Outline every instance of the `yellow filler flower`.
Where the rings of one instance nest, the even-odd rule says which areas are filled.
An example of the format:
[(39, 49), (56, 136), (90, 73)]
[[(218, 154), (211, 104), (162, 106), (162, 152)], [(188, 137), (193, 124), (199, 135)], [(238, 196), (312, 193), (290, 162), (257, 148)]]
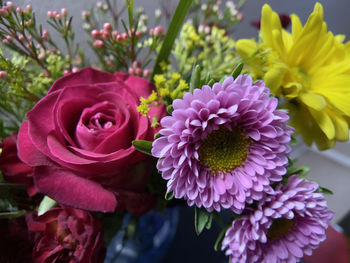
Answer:
[(236, 49), (256, 78), (262, 78), (275, 96), (279, 97), (282, 107), (289, 110), (291, 118), (291, 123), (295, 128), (297, 133), (301, 133), (305, 142), (310, 145), (315, 141), (319, 149), (327, 149), (333, 147), (336, 141), (345, 141), (349, 140), (350, 108), (350, 43), (343, 44), (345, 36), (335, 35), (327, 31), (327, 25), (323, 20), (323, 6), (317, 2), (312, 13), (303, 27), (297, 15), (291, 15), (292, 27), (292, 32), (290, 33), (283, 29), (278, 15), (268, 5), (264, 5), (262, 9), (260, 36), (260, 42), (244, 39), (237, 42)]

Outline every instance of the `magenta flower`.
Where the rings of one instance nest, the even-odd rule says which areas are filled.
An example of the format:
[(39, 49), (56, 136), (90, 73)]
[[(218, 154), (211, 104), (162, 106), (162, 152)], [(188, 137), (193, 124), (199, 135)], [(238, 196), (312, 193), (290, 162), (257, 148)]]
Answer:
[(167, 181), (167, 191), (174, 193), (175, 198), (185, 198), (190, 206), (205, 207), (208, 211), (226, 209), (230, 209), (239, 214), (244, 208), (246, 202), (250, 203), (254, 200), (260, 200), (267, 193), (272, 193), (271, 182), (280, 181), (286, 171), (285, 167), (288, 163), (287, 155), (290, 151), (288, 144), (293, 130), (286, 125), (288, 118), (286, 112), (277, 109), (277, 99), (269, 97), (270, 93), (261, 80), (253, 84), (251, 76), (243, 75), (235, 80), (230, 76), (221, 84), (216, 82), (213, 87), (206, 86), (184, 95), (184, 99), (173, 101), (174, 110), (171, 116), (164, 117), (160, 122), (163, 128), (160, 132), (163, 136), (154, 141), (152, 151), (153, 156), (160, 158), (157, 165), (158, 170), (162, 172), (162, 177)]
[(319, 243), (325, 240), (326, 236), (325, 232), (329, 222), (333, 218), (333, 213), (327, 207), (326, 201), (321, 193), (315, 193), (318, 187), (316, 183), (306, 181), (298, 178), (298, 175), (294, 175), (289, 178), (287, 185), (280, 184), (276, 189), (276, 195), (270, 196), (259, 202), (257, 209), (246, 209), (241, 219), (234, 221), (232, 225), (227, 231), (222, 244), (222, 249), (226, 251), (226, 255), (229, 255), (232, 263), (236, 262), (243, 263), (268, 263), (273, 262), (280, 263), (284, 262), (289, 263), (296, 262), (303, 257), (304, 254), (311, 255), (313, 250), (318, 247)]

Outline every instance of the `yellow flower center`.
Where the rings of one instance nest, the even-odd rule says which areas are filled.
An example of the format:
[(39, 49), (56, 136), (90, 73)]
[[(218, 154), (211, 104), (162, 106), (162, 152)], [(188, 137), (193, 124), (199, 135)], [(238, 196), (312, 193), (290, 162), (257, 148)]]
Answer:
[(270, 239), (277, 239), (283, 236), (289, 232), (292, 227), (294, 223), (294, 221), (289, 219), (283, 218), (277, 218), (279, 219), (275, 219), (269, 229), (268, 228), (267, 237)]
[(250, 143), (249, 138), (244, 135), (238, 128), (233, 128), (231, 131), (224, 127), (222, 127), (218, 130), (214, 131), (208, 135), (206, 139), (202, 140), (199, 150), (198, 149), (200, 163), (205, 166), (211, 169), (212, 175), (214, 176), (223, 172), (225, 173), (230, 172), (236, 167), (243, 164), (243, 163), (247, 157), (248, 147)]

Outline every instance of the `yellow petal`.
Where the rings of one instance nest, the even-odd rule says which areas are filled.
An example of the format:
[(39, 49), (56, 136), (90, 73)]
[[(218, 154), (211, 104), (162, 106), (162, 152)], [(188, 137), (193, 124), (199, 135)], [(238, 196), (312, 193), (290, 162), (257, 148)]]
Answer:
[(265, 82), (267, 87), (270, 89), (272, 94), (277, 95), (280, 93), (280, 89), (284, 75), (286, 71), (283, 67), (279, 66), (275, 66), (275, 67), (270, 68), (266, 74), (265, 73), (264, 80)]
[(293, 14), (289, 17), (291, 18), (292, 28), (292, 32), (293, 40), (295, 41), (299, 36), (303, 28), (300, 20), (298, 16), (294, 14)]
[(342, 116), (335, 113), (331, 111), (328, 112), (328, 113), (332, 120), (335, 127), (336, 132), (335, 139), (339, 141), (348, 141), (349, 139), (349, 128), (348, 124), (344, 118)]
[(257, 42), (256, 44), (255, 40), (245, 39), (241, 39), (243, 40), (238, 40), (236, 44), (236, 49), (240, 56), (241, 56), (244, 58), (248, 57), (252, 55), (257, 51), (258, 47)]
[(338, 110), (347, 116), (350, 116), (350, 93), (337, 93), (329, 92), (325, 92), (323, 93), (329, 102), (331, 103), (332, 107)]
[(260, 36), (262, 39), (265, 45), (272, 47), (273, 43), (272, 30), (276, 29), (277, 30), (281, 30), (282, 28), (281, 23), (279, 17), (277, 13), (273, 12), (269, 5), (265, 4), (262, 9), (261, 21), (260, 32)]
[(314, 120), (329, 140), (331, 140), (335, 138), (335, 128), (331, 119), (329, 115), (324, 111), (317, 111), (311, 108), (309, 108), (309, 111)]
[(309, 93), (303, 93), (305, 94), (301, 94), (300, 98), (303, 103), (309, 107), (313, 108), (315, 110), (320, 111), (326, 108), (326, 101), (323, 96), (317, 94)]

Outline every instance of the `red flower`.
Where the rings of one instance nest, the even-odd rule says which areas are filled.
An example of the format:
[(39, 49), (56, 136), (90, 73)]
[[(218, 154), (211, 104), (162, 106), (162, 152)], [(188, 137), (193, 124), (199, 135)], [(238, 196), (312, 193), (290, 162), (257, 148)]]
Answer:
[[(77, 72), (63, 77), (55, 82), (45, 97), (41, 99), (27, 115), (28, 120), (23, 123), (20, 128), (17, 145), (20, 159), (34, 168), (34, 178), (35, 186), (40, 193), (46, 194), (60, 203), (74, 207), (94, 211), (110, 212), (124, 208), (135, 213), (140, 213), (140, 207), (136, 210), (130, 210), (145, 199), (150, 201), (142, 203), (142, 211), (148, 211), (154, 204), (154, 199), (144, 191), (150, 174), (148, 167), (147, 156), (137, 151), (132, 145), (132, 140), (152, 140), (156, 130), (152, 128), (149, 118), (140, 115), (136, 108), (139, 103), (139, 97), (148, 97), (154, 88), (153, 84), (144, 79), (122, 73), (112, 74), (98, 71), (91, 68), (87, 68)], [(150, 115), (156, 115), (160, 118), (166, 114), (165, 106), (154, 108)], [(137, 198), (130, 199), (126, 198), (125, 191)]]
[(53, 262), (86, 263), (96, 263), (103, 262), (105, 256), (106, 250), (103, 245), (103, 230), (99, 221), (89, 212), (67, 207), (58, 207), (50, 210), (41, 216), (37, 216), (35, 212), (28, 214), (26, 218), (29, 232), (31, 233), (35, 244), (32, 255), (34, 263)]
[(2, 172), (4, 179), (9, 182), (19, 184), (23, 184), (27, 186), (27, 191), (30, 196), (34, 195), (37, 192), (33, 186), (33, 168), (24, 163), (18, 158), (17, 153), (17, 148), (16, 144), (17, 140), (17, 133), (15, 133), (3, 139), (2, 144), (1, 142), (0, 147), (2, 150), (0, 157), (0, 169)]

